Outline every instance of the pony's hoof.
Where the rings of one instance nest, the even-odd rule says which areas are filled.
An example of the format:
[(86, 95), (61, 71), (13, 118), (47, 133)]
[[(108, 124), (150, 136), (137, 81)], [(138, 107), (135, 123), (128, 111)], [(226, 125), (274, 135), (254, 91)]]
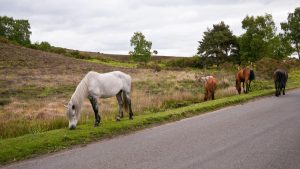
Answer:
[(129, 120), (133, 120), (133, 117), (129, 117)]
[(94, 127), (98, 127), (100, 122), (96, 122), (94, 125)]

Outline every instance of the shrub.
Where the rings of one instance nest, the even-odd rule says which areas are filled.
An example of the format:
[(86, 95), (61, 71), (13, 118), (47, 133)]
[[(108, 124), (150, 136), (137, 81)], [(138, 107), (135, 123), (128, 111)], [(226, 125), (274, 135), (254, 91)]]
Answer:
[(0, 36), (0, 42), (5, 43), (9, 43), (9, 40), (2, 36)]
[(197, 68), (203, 68), (202, 58), (201, 60), (201, 58), (197, 56), (193, 56), (193, 57), (182, 58), (178, 58), (172, 59), (166, 61), (166, 66), (171, 67), (175, 67), (184, 68), (188, 67)]
[(288, 71), (295, 68), (299, 68), (300, 64), (300, 61), (296, 59), (291, 58), (281, 61), (283, 60), (278, 60), (270, 58), (262, 58), (262, 59), (256, 62), (255, 63), (256, 73), (255, 71), (256, 76), (265, 79), (272, 79), (274, 71), (279, 68), (284, 69)]
[(64, 54), (67, 53), (66, 49), (58, 47), (52, 47), (51, 49), (51, 53), (52, 52), (60, 54)]

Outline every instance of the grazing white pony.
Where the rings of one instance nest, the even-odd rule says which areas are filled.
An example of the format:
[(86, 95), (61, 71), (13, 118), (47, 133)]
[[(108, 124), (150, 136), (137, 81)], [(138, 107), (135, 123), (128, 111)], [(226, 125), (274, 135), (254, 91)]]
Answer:
[[(119, 107), (119, 115), (115, 118), (119, 121), (123, 116), (123, 109), (122, 111), (123, 105), (126, 111), (129, 107), (129, 119), (133, 119), (133, 115), (131, 107), (131, 100), (130, 96), (131, 88), (131, 80), (132, 80), (130, 76), (124, 73), (119, 71), (115, 71), (101, 74), (93, 71), (89, 71), (85, 76), (78, 85), (69, 102), (67, 106), (67, 110), (66, 114), (69, 121), (69, 129), (75, 129), (80, 116), (80, 112), (83, 101), (85, 98), (89, 98), (93, 108), (95, 115), (95, 126), (98, 126), (101, 120), (99, 113), (98, 104), (98, 98), (108, 98), (116, 95), (118, 101)], [(121, 98), (123, 93), (123, 99)]]

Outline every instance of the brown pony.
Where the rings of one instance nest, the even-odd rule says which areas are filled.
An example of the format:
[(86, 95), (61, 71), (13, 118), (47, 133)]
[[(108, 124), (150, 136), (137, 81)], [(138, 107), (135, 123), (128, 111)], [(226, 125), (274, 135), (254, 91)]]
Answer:
[(214, 99), (214, 97), (215, 91), (217, 87), (217, 81), (214, 77), (210, 76), (209, 76), (205, 82), (204, 84), (205, 92), (204, 101), (206, 101), (211, 98), (213, 101)]
[[(251, 81), (255, 79), (254, 71), (249, 69), (251, 68), (247, 67), (243, 69), (241, 68), (239, 68), (238, 72), (236, 74), (236, 88), (239, 94), (241, 94), (241, 83), (243, 83), (243, 89), (244, 93), (248, 93), (250, 88)], [(244, 83), (246, 83), (246, 89), (244, 84)]]

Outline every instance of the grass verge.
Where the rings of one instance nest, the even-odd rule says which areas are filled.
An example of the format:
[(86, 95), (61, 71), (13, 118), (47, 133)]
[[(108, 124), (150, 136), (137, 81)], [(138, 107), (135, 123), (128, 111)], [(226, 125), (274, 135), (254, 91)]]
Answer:
[[(92, 122), (88, 124), (79, 125), (76, 130), (68, 130), (67, 128), (48, 131), (43, 133), (29, 134), (19, 137), (0, 140), (0, 164), (4, 164), (19, 160), (28, 158), (47, 153), (53, 152), (71, 147), (72, 145), (85, 144), (95, 140), (99, 140), (105, 138), (113, 137), (113, 136), (127, 133), (138, 130), (155, 125), (163, 124), (164, 123), (178, 120), (218, 109), (222, 107), (248, 101), (249, 100), (254, 98), (273, 94), (274, 90), (270, 89), (268, 90), (263, 90), (257, 91), (247, 94), (237, 95), (211, 101), (191, 105), (162, 112), (148, 114), (136, 116), (133, 120), (124, 119), (120, 122), (110, 121), (104, 121), (100, 127), (93, 127)], [(290, 89), (295, 88), (300, 84), (296, 83), (288, 88)]]

